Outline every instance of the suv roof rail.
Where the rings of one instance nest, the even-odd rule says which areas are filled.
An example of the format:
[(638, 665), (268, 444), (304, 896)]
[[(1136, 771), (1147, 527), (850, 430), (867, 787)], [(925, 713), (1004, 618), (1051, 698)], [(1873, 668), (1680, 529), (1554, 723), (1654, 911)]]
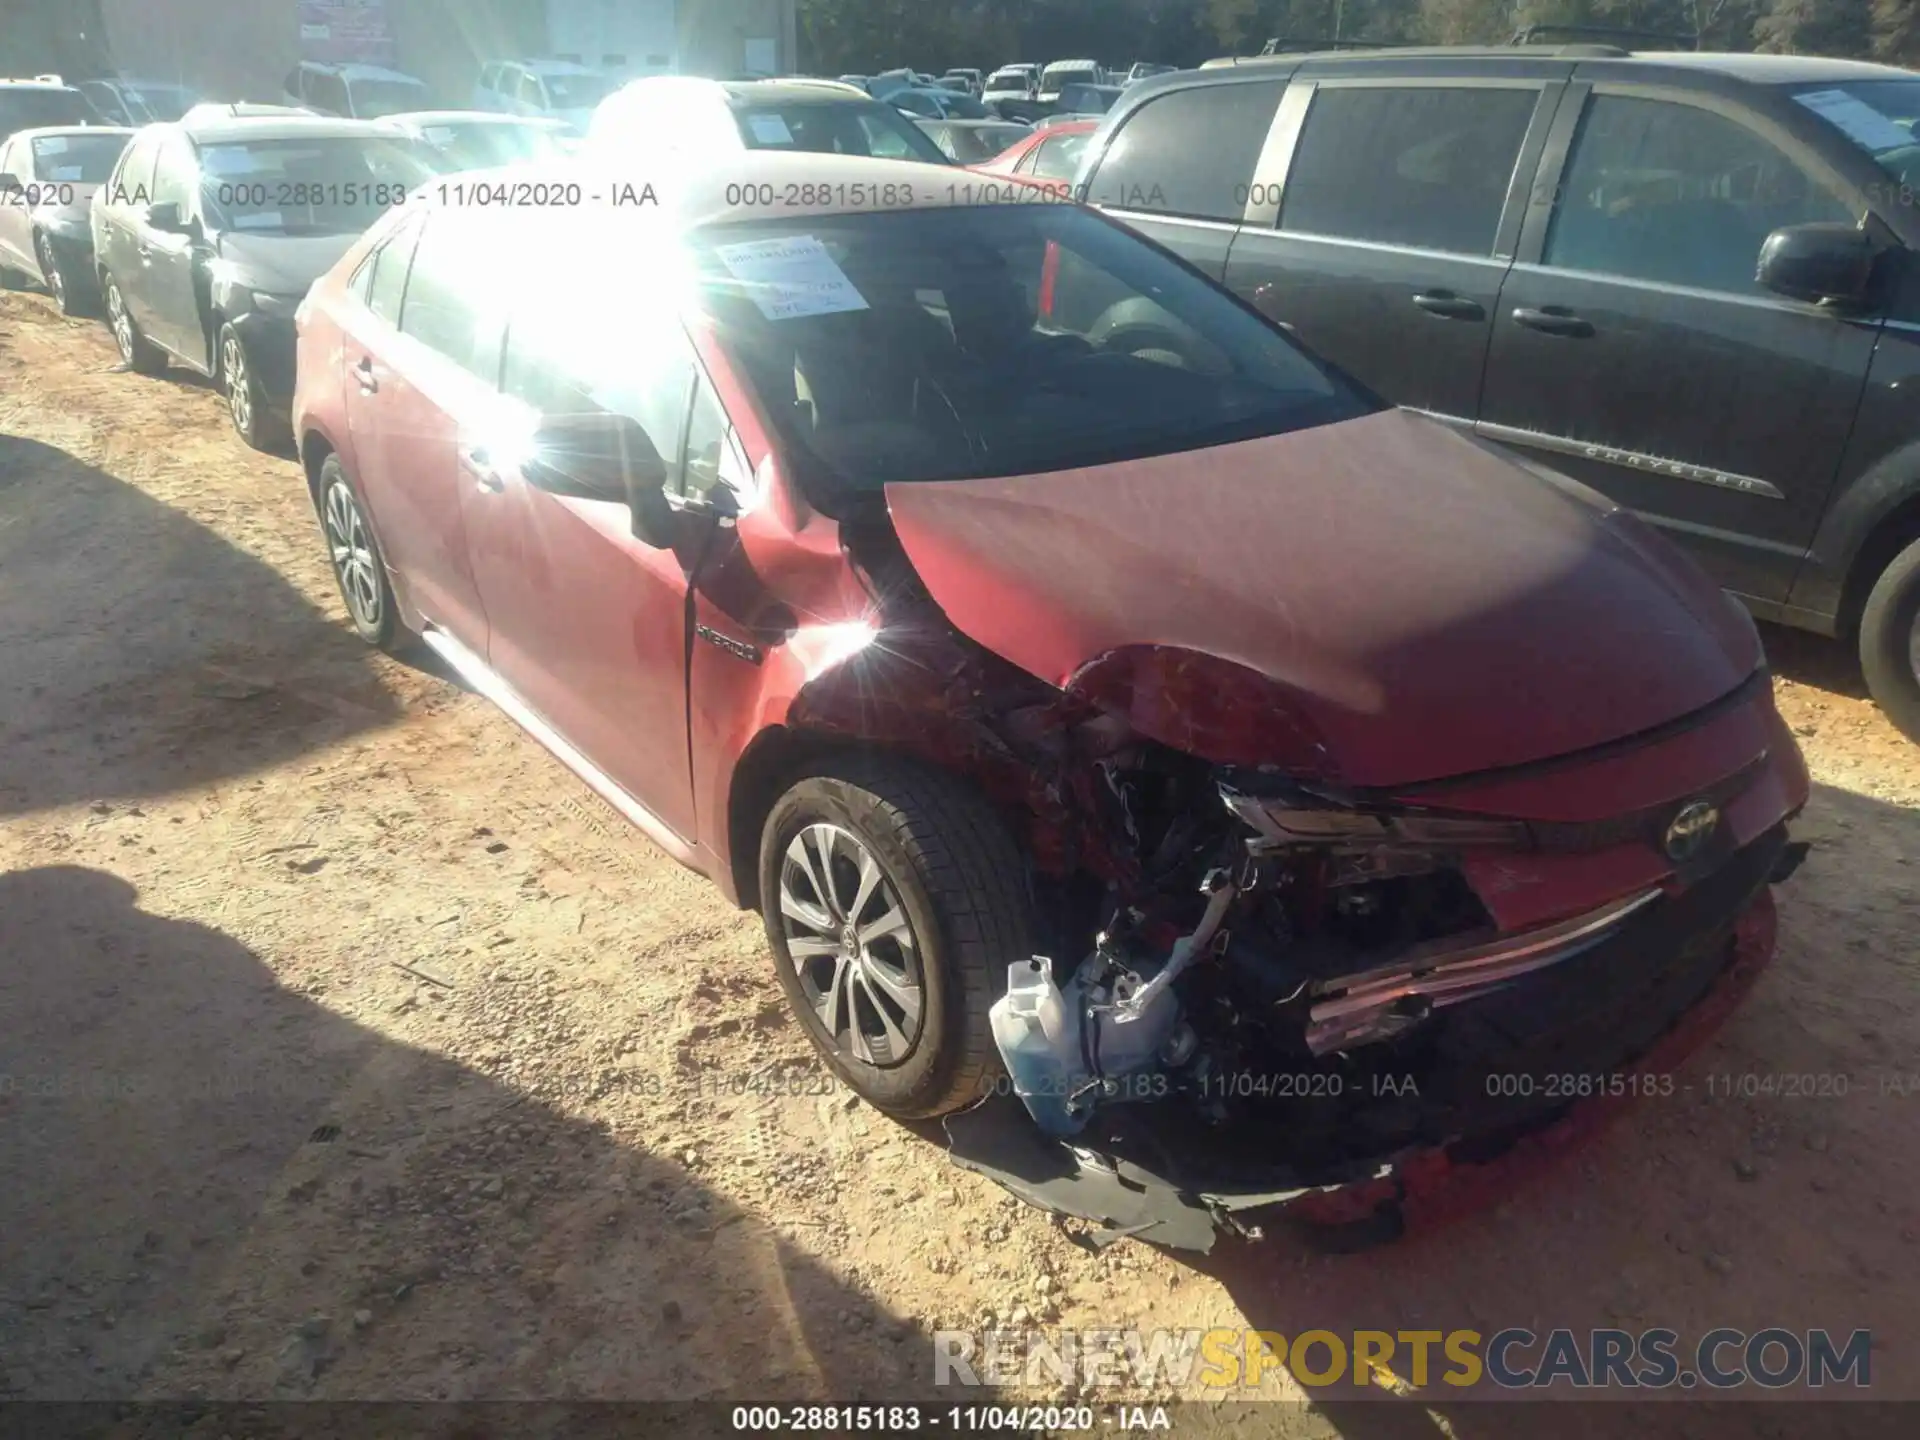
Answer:
[(1533, 24), (1516, 29), (1509, 41), (1510, 45), (1517, 46), (1564, 40), (1601, 42), (1600, 48), (1612, 49), (1617, 54), (1624, 55), (1629, 53), (1626, 49), (1609, 46), (1604, 42), (1614, 41), (1663, 44), (1697, 51), (1702, 39), (1701, 34), (1605, 26)]
[(1307, 53), (1328, 51), (1409, 48), (1410, 42), (1367, 39), (1301, 39), (1283, 36), (1268, 39), (1259, 53), (1262, 57), (1294, 53)]

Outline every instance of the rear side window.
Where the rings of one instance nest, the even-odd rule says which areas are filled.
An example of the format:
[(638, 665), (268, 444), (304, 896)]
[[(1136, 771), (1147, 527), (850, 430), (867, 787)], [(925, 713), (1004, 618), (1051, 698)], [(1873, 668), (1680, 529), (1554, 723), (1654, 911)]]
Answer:
[(1099, 206), (1186, 217), (1236, 222), (1244, 212), (1248, 184), (1286, 83), (1275, 81), (1188, 87), (1151, 100), (1125, 119), (1093, 175), (1086, 199)]
[(137, 137), (127, 151), (116, 175), (109, 183), (106, 193), (107, 202), (114, 205), (142, 207), (150, 203), (157, 155), (163, 136), (162, 132), (151, 131)]
[(1031, 174), (1040, 179), (1072, 180), (1092, 132), (1053, 136), (1041, 142), (1035, 149), (1035, 155), (1031, 164)]
[[(463, 224), (459, 213), (443, 209), (422, 225), (405, 285), (404, 304), (400, 313), (400, 330), (491, 384), (498, 380), (501, 317), (487, 299), (497, 290), (497, 274), (487, 275), (487, 254), (478, 242), (485, 227)], [(385, 254), (375, 276), (375, 291), (381, 291)]]
[(363, 296), (370, 310), (389, 324), (399, 325), (409, 266), (419, 231), (419, 222), (410, 220), (399, 228), (365, 263), (370, 270)]
[(1278, 225), (1286, 231), (1472, 255), (1491, 254), (1515, 164), (1539, 97), (1535, 88), (1329, 87), (1316, 92), (1288, 172)]

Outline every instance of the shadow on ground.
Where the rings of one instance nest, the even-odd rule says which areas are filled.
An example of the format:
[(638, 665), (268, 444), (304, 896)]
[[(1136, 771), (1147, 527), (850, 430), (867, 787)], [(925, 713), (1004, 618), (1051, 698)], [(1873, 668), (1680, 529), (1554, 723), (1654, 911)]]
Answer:
[[(10, 1399), (209, 1398), (594, 1399), (711, 1397), (877, 1399), (920, 1393), (929, 1344), (669, 1158), (632, 1151), (591, 1126), (431, 1053), (376, 1034), (279, 985), (255, 954), (218, 931), (142, 911), (130, 885), (98, 870), (50, 865), (0, 877), (0, 1176), (0, 1394)], [(370, 1387), (373, 1376), (406, 1376), (400, 1395)], [(530, 1409), (509, 1430), (538, 1435)]]
[(170, 507), (62, 450), (18, 437), (0, 436), (0, 571), (7, 583), (0, 635), (7, 659), (0, 676), (0, 817), (74, 802), (134, 799), (244, 775), (397, 719), (398, 706), (370, 669), (367, 650), (332, 617), (314, 608), (276, 571)]

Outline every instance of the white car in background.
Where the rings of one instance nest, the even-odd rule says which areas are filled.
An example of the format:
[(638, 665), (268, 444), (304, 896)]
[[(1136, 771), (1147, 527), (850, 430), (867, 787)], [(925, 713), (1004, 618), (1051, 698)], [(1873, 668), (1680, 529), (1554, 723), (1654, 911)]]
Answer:
[(595, 108), (618, 83), (603, 71), (574, 62), (554, 58), (516, 61), (496, 61), (483, 66), (474, 89), (473, 108), (518, 116), (550, 117), (563, 122), (582, 135)]
[(288, 74), (284, 87), (288, 103), (321, 115), (373, 120), (397, 113), (424, 110), (431, 102), (426, 82), (409, 74), (370, 64), (304, 61)]
[(1105, 83), (1106, 73), (1098, 61), (1090, 60), (1060, 60), (1048, 64), (1040, 74), (1038, 85), (1038, 100), (1044, 104), (1053, 104), (1066, 86), (1075, 84), (1098, 85)]

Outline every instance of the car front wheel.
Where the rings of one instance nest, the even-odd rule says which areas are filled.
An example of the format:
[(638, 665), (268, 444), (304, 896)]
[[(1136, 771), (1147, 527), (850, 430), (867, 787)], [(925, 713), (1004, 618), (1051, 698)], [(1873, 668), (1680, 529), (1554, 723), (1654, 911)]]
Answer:
[(1895, 726), (1915, 742), (1920, 742), (1920, 540), (1916, 540), (1894, 558), (1875, 584), (1862, 613), (1859, 638), (1860, 660), (1870, 693)]
[(271, 402), (263, 390), (246, 341), (231, 322), (222, 324), (219, 336), (219, 373), (235, 430), (248, 445), (259, 450), (273, 450), (284, 440), (286, 428), (272, 408)]
[(989, 1008), (1004, 991), (1008, 963), (1028, 957), (1030, 926), (1022, 859), (1003, 823), (979, 795), (945, 774), (891, 758), (849, 758), (805, 776), (779, 797), (763, 827), (759, 872), (762, 909), (779, 979), (809, 1039), (836, 1075), (877, 1108), (901, 1118), (935, 1117), (974, 1101), (1000, 1065), (989, 1022)]

